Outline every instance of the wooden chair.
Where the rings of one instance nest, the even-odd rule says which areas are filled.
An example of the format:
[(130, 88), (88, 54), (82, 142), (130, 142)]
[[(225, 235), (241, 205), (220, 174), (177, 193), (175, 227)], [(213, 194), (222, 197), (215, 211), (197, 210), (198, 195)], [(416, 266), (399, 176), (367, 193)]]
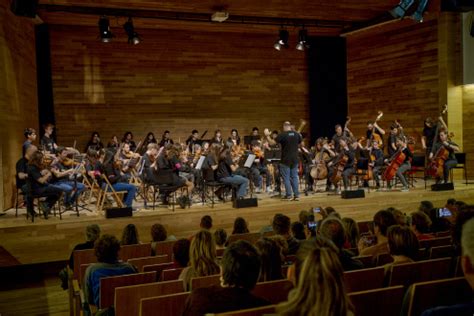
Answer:
[(161, 242), (156, 242), (155, 247), (155, 255), (163, 255), (167, 254), (171, 262), (173, 259), (173, 247), (176, 241), (165, 241)]
[(472, 291), (468, 283), (463, 276), (458, 278), (455, 278), (440, 280), (417, 283), (414, 283), (409, 289), (407, 293), (407, 297), (409, 300), (407, 316), (417, 316), (427, 309), (439, 306), (446, 306), (471, 302), (472, 300)]
[(79, 282), (79, 284), (82, 288), (83, 281), (84, 283), (85, 273), (87, 269), (92, 263), (87, 263), (89, 264), (81, 264), (80, 268), (80, 272), (78, 280)]
[(261, 237), (261, 235), (258, 231), (257, 233), (253, 233), (237, 234), (230, 235), (228, 238), (227, 243), (229, 245), (234, 242), (238, 240), (244, 240), (250, 242), (251, 244), (255, 244)]
[(448, 257), (452, 257), (454, 254), (454, 250), (453, 246), (449, 245), (445, 245), (447, 246), (436, 246), (431, 248), (430, 250), (430, 254), (429, 258), (432, 259), (444, 258)]
[(268, 305), (270, 306), (266, 306), (254, 308), (235, 311), (215, 314), (207, 314), (210, 316), (260, 316), (270, 314), (275, 314), (275, 305)]
[(404, 291), (403, 286), (391, 287), (350, 293), (348, 294), (349, 298), (354, 306), (355, 310), (355, 316), (379, 315), (390, 316), (399, 316), (403, 299)]
[(143, 267), (143, 272), (156, 272), (157, 277), (157, 281), (159, 281), (161, 276), (162, 271), (168, 269), (172, 268), (174, 264), (172, 263), (161, 263), (163, 264), (145, 265)]
[(141, 244), (129, 245), (121, 246), (119, 256), (121, 260), (126, 261), (133, 258), (138, 258), (147, 257), (151, 256), (151, 247), (150, 243), (144, 243), (146, 244)]
[(374, 268), (366, 269), (344, 272), (344, 280), (346, 287), (348, 293), (375, 289), (383, 287), (384, 279), (384, 267), (378, 267)]
[(406, 287), (414, 283), (441, 279), (450, 277), (451, 258), (444, 258), (440, 259), (435, 259), (403, 264), (394, 265), (391, 267), (391, 271), (389, 279), (389, 286), (402, 285)]
[(137, 268), (138, 272), (143, 272), (143, 267), (146, 265), (150, 265), (168, 263), (170, 262), (169, 259), (168, 255), (161, 255), (159, 256), (152, 256), (137, 258), (132, 258), (128, 260), (128, 264), (129, 263)]
[(273, 304), (277, 304), (284, 301), (288, 300), (288, 294), (291, 289), (293, 289), (293, 284), (288, 280), (284, 279), (282, 280), (272, 281), (257, 283), (255, 287), (252, 291), (254, 295), (262, 298)]
[(168, 269), (162, 270), (161, 275), (161, 281), (165, 281), (178, 280), (179, 276), (184, 268), (177, 268), (175, 269)]
[(447, 236), (449, 237), (441, 237), (430, 239), (425, 240), (421, 240), (419, 243), (419, 247), (429, 249), (433, 247), (440, 246), (451, 245), (451, 237)]
[(452, 234), (451, 231), (447, 230), (449, 231), (436, 232), (435, 235), (437, 238), (442, 237), (451, 237)]
[(115, 290), (115, 297), (114, 301), (115, 313), (116, 316), (134, 316), (139, 314), (140, 304), (140, 300), (143, 298), (153, 297), (178, 293), (184, 292), (184, 285), (182, 280), (174, 280), (176, 281), (162, 282), (158, 282), (143, 284), (121, 287), (117, 287)]
[(140, 300), (140, 316), (160, 316), (181, 315), (184, 310), (186, 300), (189, 296), (190, 292), (181, 293), (161, 296), (148, 298), (144, 298)]
[(114, 305), (115, 288), (120, 287), (141, 284), (147, 283), (151, 283), (156, 281), (156, 272), (149, 272), (145, 273), (140, 273), (124, 275), (110, 277), (100, 278), (100, 285), (99, 308), (102, 309), (107, 308)]
[(93, 263), (97, 262), (97, 257), (96, 257), (94, 249), (88, 249), (86, 250), (77, 250), (73, 252), (74, 267), (73, 274), (73, 279), (78, 279), (78, 280), (81, 285), (82, 281), (80, 278), (80, 269), (82, 264), (86, 264)]
[(369, 255), (364, 255), (366, 256), (357, 256), (353, 257), (353, 259), (358, 260), (363, 263), (364, 267), (366, 268), (370, 268), (374, 266), (374, 260), (373, 256)]
[(375, 266), (382, 266), (388, 263), (394, 262), (392, 256), (388, 253), (378, 254), (374, 259), (375, 259)]
[(123, 196), (128, 192), (124, 191), (115, 191), (115, 190), (105, 174), (102, 174), (101, 177), (104, 182), (105, 182), (105, 186), (103, 188), (99, 186), (99, 189), (97, 201), (97, 210), (98, 212), (102, 212), (107, 196), (112, 196), (112, 197), (115, 201), (116, 202), (118, 207), (124, 207), (124, 205), (122, 201)]
[(191, 278), (191, 290), (194, 290), (200, 288), (207, 287), (220, 284), (220, 276), (221, 275), (217, 274), (215, 275), (200, 277)]

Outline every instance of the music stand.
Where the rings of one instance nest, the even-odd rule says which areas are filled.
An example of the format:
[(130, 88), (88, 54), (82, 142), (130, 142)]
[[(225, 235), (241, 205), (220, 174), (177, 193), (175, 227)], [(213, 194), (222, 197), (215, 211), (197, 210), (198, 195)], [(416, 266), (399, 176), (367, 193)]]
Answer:
[(197, 170), (201, 170), (203, 165), (206, 158), (206, 156), (202, 156), (204, 155), (200, 156), (200, 157), (196, 165), (195, 169)]

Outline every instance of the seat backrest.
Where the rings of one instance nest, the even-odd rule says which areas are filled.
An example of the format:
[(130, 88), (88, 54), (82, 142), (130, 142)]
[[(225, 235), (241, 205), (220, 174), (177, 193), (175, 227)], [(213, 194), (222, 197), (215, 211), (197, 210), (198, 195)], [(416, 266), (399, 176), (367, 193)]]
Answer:
[(392, 266), (389, 281), (390, 286), (402, 285), (406, 287), (414, 283), (434, 280), (448, 278), (450, 277), (451, 258), (443, 258), (439, 259), (428, 260), (411, 263), (400, 264)]
[(207, 314), (210, 316), (260, 316), (270, 314), (275, 314), (275, 305), (268, 305), (270, 306), (266, 306), (248, 309), (241, 310), (222, 313), (214, 314)]
[(212, 275), (208, 276), (191, 278), (191, 290), (193, 290), (204, 287), (207, 287), (220, 284), (220, 276), (221, 275), (217, 274), (216, 275)]
[(80, 269), (78, 281), (79, 284), (82, 288), (82, 285), (84, 281), (85, 273), (87, 269), (92, 263), (87, 263), (89, 264), (81, 264)]
[(236, 234), (234, 234), (229, 236), (227, 242), (228, 245), (238, 240), (244, 240), (250, 242), (251, 244), (255, 244), (260, 238), (261, 236), (262, 235), (258, 232), (254, 233)]
[(413, 284), (409, 291), (409, 296), (410, 298), (408, 310), (408, 315), (418, 316), (427, 309), (438, 306), (446, 306), (464, 303), (471, 302), (472, 298), (472, 291), (468, 283), (463, 276), (458, 278), (455, 278), (440, 280), (417, 283)]
[(140, 304), (140, 316), (159, 316), (180, 315), (183, 313), (185, 305), (186, 300), (189, 296), (191, 292), (184, 292), (182, 293), (174, 294), (155, 297), (141, 299)]
[(130, 274), (110, 277), (100, 278), (100, 292), (99, 307), (100, 309), (107, 308), (113, 305), (114, 301), (115, 292), (115, 288), (120, 287), (147, 283), (151, 283), (156, 281), (156, 272), (149, 272), (143, 273)]
[(451, 245), (451, 237), (449, 236), (445, 237), (439, 237), (430, 239), (422, 240), (419, 243), (419, 247), (428, 249), (432, 247), (448, 245)]
[(403, 286), (391, 287), (350, 293), (349, 292), (349, 297), (355, 309), (355, 316), (379, 315), (390, 316), (399, 316), (400, 314), (404, 292)]
[(162, 270), (161, 275), (161, 281), (165, 281), (178, 280), (179, 276), (184, 268), (177, 268), (175, 269), (168, 269)]
[(353, 259), (358, 260), (363, 264), (365, 268), (370, 268), (374, 266), (374, 260), (373, 256), (369, 255), (364, 255), (366, 256), (357, 256), (353, 257)]
[(144, 244), (126, 245), (121, 247), (119, 254), (119, 256), (123, 261), (127, 261), (132, 258), (139, 258), (151, 256), (151, 247), (150, 243), (146, 243)]
[[(73, 278), (77, 280), (80, 276), (80, 268), (82, 264), (86, 264), (93, 263), (97, 262), (97, 256), (96, 258), (94, 249), (89, 249), (85, 250), (77, 250), (73, 252), (74, 267), (74, 271)], [(78, 281), (82, 282), (82, 279)]]
[(172, 263), (161, 263), (163, 264), (159, 264), (147, 265), (143, 266), (143, 272), (152, 272), (152, 271), (156, 272), (157, 276), (157, 281), (159, 281), (161, 276), (162, 271), (168, 269), (172, 268), (174, 264)]
[(158, 256), (152, 256), (137, 258), (133, 258), (128, 260), (128, 264), (129, 263), (137, 268), (138, 272), (143, 272), (143, 266), (148, 265), (161, 264), (170, 262), (168, 255), (160, 255)]
[(393, 260), (392, 256), (388, 253), (384, 253), (376, 256), (375, 262), (375, 266), (381, 266), (386, 264), (389, 263), (393, 262)]
[(459, 152), (455, 153), (455, 155), (456, 159), (458, 163), (459, 164), (463, 164), (463, 166), (466, 162), (466, 153), (462, 152)]
[(158, 255), (163, 255), (167, 254), (171, 262), (173, 259), (173, 247), (176, 241), (163, 241), (161, 242), (156, 242), (155, 245), (155, 254)]
[(412, 161), (412, 166), (417, 167), (424, 168), (425, 166), (425, 155), (414, 155)]
[(251, 292), (256, 296), (262, 298), (266, 300), (272, 304), (277, 304), (287, 300), (289, 291), (294, 287), (290, 280), (285, 279), (280, 280), (264, 282), (257, 283), (255, 287)]
[(202, 171), (202, 175), (204, 180), (208, 182), (212, 182), (216, 181), (215, 172), (210, 168), (203, 168)]
[(436, 246), (431, 248), (430, 251), (430, 259), (444, 258), (448, 257), (452, 257), (454, 254), (454, 250), (453, 246), (449, 245), (445, 245), (447, 246)]
[(162, 282), (157, 282), (121, 287), (117, 287), (115, 290), (114, 308), (115, 306), (115, 316), (134, 316), (139, 314), (140, 304), (140, 300), (143, 298), (160, 296), (184, 292), (184, 285), (182, 280), (174, 280), (176, 281)]
[(359, 221), (361, 222), (357, 222), (358, 228), (359, 228), (359, 232), (360, 234), (367, 233), (371, 231), (372, 231), (373, 223), (372, 221)]
[(377, 268), (372, 268), (352, 271), (344, 272), (344, 280), (346, 287), (346, 292), (354, 292), (375, 289), (383, 287), (384, 279), (384, 267), (375, 267)]

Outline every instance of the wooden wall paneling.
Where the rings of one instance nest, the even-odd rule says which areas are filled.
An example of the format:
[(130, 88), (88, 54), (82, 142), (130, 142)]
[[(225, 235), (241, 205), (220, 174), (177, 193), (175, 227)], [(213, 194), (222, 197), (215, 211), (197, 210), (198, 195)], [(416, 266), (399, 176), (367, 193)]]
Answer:
[(467, 85), (462, 88), (463, 90), (463, 111), (462, 115), (463, 123), (463, 150), (467, 155), (467, 164), (468, 178), (472, 181), (474, 178), (474, 119), (474, 85)]
[(0, 211), (13, 207), (15, 164), (21, 156), (21, 147), (24, 140), (23, 133), (24, 128), (29, 127), (38, 128), (37, 93), (36, 76), (35, 41), (34, 25), (30, 19), (14, 16), (10, 9), (10, 0), (0, 0), (0, 110), (0, 117), (2, 122), (0, 126), (1, 148), (0, 153), (1, 169), (0, 173), (2, 176), (0, 188), (4, 188), (0, 192)]

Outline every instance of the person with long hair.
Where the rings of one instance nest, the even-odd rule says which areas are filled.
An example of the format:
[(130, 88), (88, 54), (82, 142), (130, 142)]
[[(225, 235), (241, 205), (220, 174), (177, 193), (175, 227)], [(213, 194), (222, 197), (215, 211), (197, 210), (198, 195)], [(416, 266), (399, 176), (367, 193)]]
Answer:
[(122, 246), (127, 245), (132, 245), (139, 244), (139, 236), (138, 231), (135, 225), (133, 224), (129, 224), (125, 226), (122, 234), (121, 243)]
[(90, 139), (86, 145), (85, 152), (88, 152), (89, 149), (92, 149), (98, 151), (104, 148), (104, 146), (100, 139), (100, 135), (99, 133), (94, 131), (93, 133), (92, 131), (91, 137)]
[(259, 281), (261, 282), (277, 280), (283, 279), (281, 267), (282, 263), (280, 253), (281, 253), (281, 249), (273, 239), (264, 237), (257, 241), (255, 247), (260, 251), (261, 265), (260, 276)]
[(302, 268), (295, 288), (290, 292), (288, 301), (277, 305), (276, 309), (277, 315), (294, 315), (317, 316), (344, 316), (353, 315), (352, 307), (346, 292), (343, 275), (343, 270), (339, 260), (337, 252), (333, 247), (325, 246), (319, 246), (311, 250), (303, 262)]
[(360, 238), (360, 234), (358, 225), (354, 219), (345, 217), (347, 218), (342, 218), (342, 223), (344, 224), (346, 235), (346, 239), (349, 243), (351, 248), (357, 248), (358, 243)]
[(237, 129), (233, 129), (232, 128), (231, 133), (228, 139), (228, 142), (230, 142), (234, 145), (240, 145), (241, 140)]
[(217, 169), (216, 174), (217, 177), (220, 182), (234, 186), (237, 188), (236, 197), (238, 199), (244, 198), (247, 193), (247, 189), (249, 185), (249, 180), (241, 175), (234, 174), (239, 167), (233, 160), (229, 149), (225, 149), (221, 151), (219, 156)]
[(130, 145), (130, 149), (131, 151), (135, 151), (136, 149), (136, 145), (133, 139), (133, 135), (132, 132), (128, 131), (124, 134), (124, 135), (122, 139), (122, 143), (126, 143)]
[(237, 217), (234, 222), (232, 234), (240, 234), (249, 233), (249, 231), (247, 223), (244, 218), (240, 217)]
[(189, 290), (191, 285), (191, 278), (196, 277), (207, 276), (217, 274), (219, 273), (219, 265), (217, 264), (216, 253), (216, 247), (214, 239), (211, 233), (206, 230), (201, 230), (196, 234), (192, 240), (190, 248), (190, 266), (189, 266), (183, 270), (179, 277), (180, 280), (184, 280), (186, 288)]
[(388, 229), (387, 233), (389, 252), (394, 261), (385, 265), (384, 267), (385, 269), (386, 278), (388, 278), (390, 273), (391, 267), (394, 265), (405, 263), (412, 263), (417, 259), (418, 255), (419, 247), (419, 243), (416, 235), (409, 227), (397, 225), (393, 225)]

